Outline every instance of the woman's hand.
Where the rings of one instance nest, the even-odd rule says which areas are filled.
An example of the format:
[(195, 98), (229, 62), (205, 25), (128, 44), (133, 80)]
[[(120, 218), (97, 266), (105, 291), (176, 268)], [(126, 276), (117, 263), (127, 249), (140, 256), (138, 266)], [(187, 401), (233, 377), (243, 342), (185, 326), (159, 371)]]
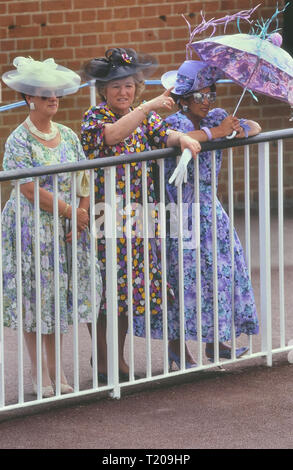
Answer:
[(181, 149), (183, 153), (184, 149), (188, 149), (191, 151), (193, 158), (196, 158), (198, 153), (201, 151), (201, 147), (199, 142), (195, 139), (186, 134), (173, 130), (169, 130), (169, 133), (167, 141), (167, 146), (170, 147), (176, 146), (181, 148)]
[(172, 87), (160, 95), (147, 102), (143, 103), (143, 108), (147, 114), (151, 111), (157, 111), (161, 109), (171, 110), (175, 104), (174, 99), (170, 96), (171, 92), (174, 87)]
[(86, 229), (88, 225), (89, 221), (89, 215), (87, 210), (83, 208), (77, 208), (77, 231), (80, 232)]
[(224, 137), (228, 136), (228, 135), (232, 134), (233, 130), (237, 132), (237, 134), (241, 132), (242, 130), (239, 119), (237, 117), (230, 115), (225, 118), (217, 128), (218, 133), (217, 138)]
[(193, 158), (196, 158), (198, 154), (201, 150), (201, 146), (199, 142), (191, 137), (185, 134), (182, 134), (180, 133), (179, 141), (182, 152), (185, 150), (183, 149), (188, 149), (191, 151)]
[(247, 136), (242, 126), (241, 129), (239, 133), (237, 134), (236, 138), (243, 138), (257, 135), (262, 131), (261, 127), (257, 122), (250, 120), (245, 120), (245, 124), (247, 127)]
[[(81, 207), (77, 208), (76, 216), (77, 216), (76, 220), (77, 224), (77, 239), (79, 239), (81, 235), (81, 232), (85, 230), (88, 226), (89, 220), (89, 215), (87, 210)], [(66, 242), (71, 243), (72, 243), (72, 230), (66, 234)]]
[[(67, 233), (65, 239), (67, 243), (72, 243), (73, 234), (72, 229), (71, 231)], [(79, 239), (81, 235), (81, 232), (77, 232), (77, 239)]]
[[(229, 136), (234, 131), (236, 131), (236, 138), (245, 138), (246, 134), (241, 124), (241, 120), (234, 116), (229, 116), (225, 118), (217, 128), (213, 128), (213, 132), (218, 135), (216, 136), (217, 138)], [(253, 136), (259, 134), (261, 131), (261, 127), (257, 122), (249, 120), (244, 120), (247, 125), (248, 130), (247, 131), (247, 136)]]

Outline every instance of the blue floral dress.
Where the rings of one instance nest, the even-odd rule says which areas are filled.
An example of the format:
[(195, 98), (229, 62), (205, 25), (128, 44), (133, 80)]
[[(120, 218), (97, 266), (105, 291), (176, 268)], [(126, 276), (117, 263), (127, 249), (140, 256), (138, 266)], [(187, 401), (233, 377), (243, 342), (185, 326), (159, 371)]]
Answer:
[[(212, 249), (212, 202), (211, 179), (211, 152), (201, 152), (199, 156), (200, 200), (200, 237), (202, 333), (202, 341), (210, 343), (214, 342), (213, 307), (213, 272)], [(229, 218), (218, 199), (216, 203), (217, 235), (218, 304), (219, 332), (219, 340), (223, 342), (231, 339), (232, 315), (232, 270), (229, 234)], [(254, 296), (241, 244), (234, 229), (234, 312), (236, 337), (243, 333), (248, 335), (257, 334), (259, 329)], [(183, 252), (184, 274), (184, 293), (185, 335), (186, 340), (197, 340), (196, 299), (196, 248), (186, 247)], [(168, 280), (175, 292), (175, 302), (168, 308), (169, 335), (171, 339), (179, 338), (178, 242), (177, 237), (171, 237), (169, 232), (167, 243)], [(188, 228), (191, 229), (190, 205), (194, 202), (194, 165), (192, 160), (188, 166), (188, 178), (187, 183), (182, 185), (182, 194), (183, 202), (187, 204), (189, 209)], [(165, 162), (166, 194), (166, 203), (177, 203), (177, 187), (173, 184), (169, 185), (168, 181), (176, 166), (176, 159), (168, 158)], [(180, 111), (166, 118), (171, 128), (184, 132), (194, 131), (193, 123)], [(206, 127), (210, 128), (218, 126), (227, 115), (226, 111), (215, 107), (200, 123), (200, 127)], [(222, 153), (219, 149), (216, 153), (216, 173), (218, 178), (222, 160)]]
[[(77, 136), (72, 130), (58, 123), (61, 139), (60, 144), (54, 148), (48, 148), (41, 143), (21, 124), (7, 139), (3, 163), (4, 170), (28, 169), (40, 166), (77, 161), (85, 158), (83, 151)], [(34, 205), (20, 192), (22, 285), (23, 327), (26, 332), (36, 332), (35, 248)], [(17, 329), (17, 322), (16, 235), (16, 194), (14, 188), (2, 212), (2, 244), (4, 319), (4, 325)], [(55, 329), (54, 263), (54, 229), (53, 214), (40, 209), (40, 240), (41, 288), (41, 334), (52, 334)], [(90, 263), (95, 261), (96, 269), (96, 305), (98, 313), (101, 294), (101, 277), (98, 262), (90, 259), (90, 245), (89, 230), (85, 229), (81, 234), (81, 238), (77, 241), (78, 303), (78, 314), (80, 322), (92, 322), (92, 313), (90, 283)], [(71, 276), (68, 272), (68, 250), (69, 244), (65, 242), (66, 230), (66, 220), (59, 217), (59, 243), (60, 323), (61, 333), (65, 333), (68, 329), (68, 325), (73, 323), (72, 310), (72, 281)], [(71, 173), (58, 174), (58, 197), (71, 204)], [(39, 178), (40, 187), (53, 193), (53, 177), (45, 175)], [(20, 184), (32, 182), (33, 178), (29, 177), (20, 180)]]

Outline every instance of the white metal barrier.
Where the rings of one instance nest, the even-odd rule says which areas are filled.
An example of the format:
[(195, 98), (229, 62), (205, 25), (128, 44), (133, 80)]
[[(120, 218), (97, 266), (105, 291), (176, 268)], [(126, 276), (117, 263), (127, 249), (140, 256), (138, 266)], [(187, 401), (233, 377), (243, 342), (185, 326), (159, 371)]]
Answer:
[[(18, 330), (15, 334), (3, 326), (2, 256), (0, 256), (0, 412), (42, 403), (93, 394), (107, 390), (115, 398), (119, 398), (123, 387), (140, 383), (145, 383), (182, 374), (192, 374), (234, 363), (242, 364), (251, 359), (264, 357), (268, 366), (272, 365), (274, 354), (291, 350), (293, 346), (286, 346), (293, 334), (293, 320), (286, 313), (285, 302), (290, 293), (284, 274), (286, 267), (284, 256), (283, 158), (284, 140), (293, 138), (293, 131), (289, 129), (284, 131), (262, 134), (256, 137), (231, 143), (222, 142), (203, 144), (203, 149), (227, 148), (229, 191), (230, 243), (233, 254), (234, 205), (233, 200), (233, 149), (232, 145), (243, 146), (245, 181), (245, 220), (243, 234), (248, 268), (255, 276), (252, 282), (258, 297), (258, 309), (261, 326), (260, 336), (253, 338), (239, 339), (249, 344), (249, 353), (239, 359), (235, 358), (236, 345), (235, 330), (231, 341), (232, 359), (221, 361), (219, 355), (217, 301), (218, 297), (216, 256), (217, 244), (217, 231), (215, 211), (216, 195), (215, 150), (212, 151), (212, 163), (214, 287), (215, 362), (211, 364), (205, 360), (201, 335), (198, 341), (192, 345), (198, 366), (191, 369), (185, 369), (184, 305), (183, 264), (182, 260), (183, 246), (179, 236), (180, 310), (180, 362), (183, 366), (180, 370), (168, 372), (168, 320), (166, 244), (164, 235), (166, 231), (164, 161), (165, 156), (176, 156), (179, 150), (173, 149), (142, 153), (134, 157), (124, 156), (87, 161), (72, 164), (0, 173), (0, 183), (15, 179), (17, 206), (16, 214), (17, 290), (17, 300)], [(60, 372), (59, 265), (58, 203), (58, 173), (72, 171), (72, 194), (75, 194), (76, 185), (75, 170), (89, 168), (91, 182), (90, 205), (90, 226), (95, 227), (95, 215), (94, 175), (96, 167), (105, 168), (105, 207), (113, 208), (105, 211), (105, 233), (110, 234), (106, 239), (107, 336), (108, 348), (108, 384), (99, 385), (97, 365), (97, 342), (96, 329), (97, 313), (94, 306), (95, 272), (92, 262), (90, 283), (92, 299), (92, 337), (78, 324), (76, 295), (79, 287), (77, 282), (76, 217), (73, 216), (72, 274), (75, 296), (73, 300), (74, 320), (72, 330), (69, 334), (72, 350), (67, 359), (68, 375), (74, 386), (74, 393), (61, 396)], [(130, 370), (130, 381), (120, 383), (118, 366), (117, 267), (116, 240), (117, 236), (116, 203), (116, 165), (124, 163), (126, 167), (126, 205), (130, 204), (130, 165), (132, 161), (142, 161), (143, 199), (143, 224), (144, 238), (148, 241), (149, 233), (147, 206), (147, 183), (146, 176), (148, 160), (158, 160), (160, 179), (160, 212), (162, 259), (163, 340), (151, 340), (150, 327), (148, 255), (145, 251), (146, 339), (138, 339), (133, 335), (132, 286), (128, 282), (129, 318), (129, 328), (127, 344)], [(52, 174), (54, 181), (54, 200), (55, 292), (56, 392), (53, 398), (42, 398), (42, 350), (40, 298), (40, 277), (42, 268), (39, 245), (39, 177), (43, 174)], [(19, 179), (30, 175), (35, 177), (36, 279), (37, 331), (37, 373), (38, 393), (36, 399), (32, 397), (31, 386), (22, 334), (22, 283), (21, 260), (20, 193)], [(278, 278), (272, 281), (270, 187), (270, 141), (278, 140), (278, 247), (277, 260)], [(251, 251), (252, 239), (250, 196), (250, 159), (255, 157), (250, 150), (252, 145), (258, 145), (259, 185), (259, 201), (258, 228), (260, 257), (258, 266), (252, 267)], [(128, 278), (132, 278), (131, 241), (129, 235), (126, 239), (127, 247), (127, 268)], [(277, 290), (279, 299), (278, 308), (272, 312), (272, 282)], [(198, 162), (195, 164), (195, 201), (199, 201)], [(201, 278), (197, 277), (197, 311), (201, 312), (200, 286)], [(95, 259), (95, 231), (91, 230), (91, 260)], [(179, 234), (182, 233), (183, 214), (179, 211)], [(197, 314), (197, 330), (201, 332), (201, 315)], [(197, 205), (196, 230), (199, 230), (199, 209)], [(197, 272), (200, 273), (200, 257), (197, 249)], [(127, 234), (131, 234), (131, 222), (127, 218)], [(182, 193), (179, 187), (178, 194), (178, 204), (180, 209)], [(73, 215), (77, 205), (75, 196), (72, 200)], [(135, 379), (135, 372), (141, 373), (142, 379)], [(91, 354), (93, 367), (88, 366)], [(279, 336), (275, 331), (278, 324)], [(0, 230), (0, 250), (2, 249)]]

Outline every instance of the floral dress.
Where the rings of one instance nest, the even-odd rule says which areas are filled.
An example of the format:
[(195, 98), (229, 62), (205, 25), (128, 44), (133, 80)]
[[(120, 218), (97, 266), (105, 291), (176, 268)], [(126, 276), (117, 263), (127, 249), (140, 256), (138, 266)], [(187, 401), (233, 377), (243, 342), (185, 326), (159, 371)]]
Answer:
[[(120, 117), (114, 114), (105, 102), (98, 106), (90, 108), (85, 114), (83, 120), (81, 138), (83, 148), (87, 157), (91, 159), (100, 157), (115, 156), (122, 154), (133, 154), (157, 148), (165, 148), (168, 136), (168, 125), (153, 111), (130, 136), (114, 146), (107, 146), (104, 141), (104, 127), (106, 123), (115, 123)], [(136, 231), (132, 239), (132, 276), (133, 298), (133, 310), (134, 318), (133, 322), (134, 334), (141, 337), (145, 337), (145, 293), (144, 252), (145, 242), (142, 236)], [(162, 338), (162, 304), (161, 253), (160, 240), (154, 236), (148, 241), (149, 267), (151, 330), (152, 338)], [(125, 216), (123, 216), (123, 226), (120, 233), (121, 237), (117, 239), (117, 270), (118, 292), (118, 314), (128, 314), (128, 296), (127, 257), (125, 230)], [(142, 163), (131, 163), (130, 170), (130, 184), (131, 202), (133, 208), (137, 204), (142, 205)], [(105, 239), (102, 235), (98, 240), (98, 255), (100, 262), (104, 290), (101, 303), (101, 313), (106, 313), (105, 278), (106, 261), (105, 256)], [(125, 206), (125, 165), (118, 165), (116, 176), (116, 195), (122, 201), (123, 209)], [(156, 200), (154, 184), (154, 162), (147, 162), (147, 178), (148, 204), (155, 204)], [(96, 175), (96, 201), (104, 201), (104, 170), (98, 169)], [(168, 292), (172, 299), (172, 291)]]
[[(60, 144), (54, 148), (48, 148), (41, 143), (21, 124), (7, 139), (3, 163), (4, 170), (19, 170), (61, 163), (74, 162), (85, 158), (83, 151), (77, 136), (72, 130), (58, 123), (61, 139)], [(22, 287), (23, 327), (26, 332), (36, 332), (36, 327), (35, 233), (34, 222), (34, 205), (20, 192)], [(4, 324), (16, 329), (18, 322), (17, 318), (16, 239), (16, 193), (14, 188), (2, 212), (2, 233)], [(55, 329), (54, 261), (54, 229), (53, 214), (40, 209), (40, 246), (41, 318), (41, 334), (52, 334)], [(96, 307), (98, 313), (101, 294), (101, 277), (98, 262), (90, 259), (90, 245), (89, 230), (85, 229), (77, 242), (78, 310), (78, 317), (80, 322), (92, 322), (92, 311), (90, 285), (90, 262), (96, 262)], [(72, 279), (69, 273), (68, 256), (71, 245), (65, 242), (66, 232), (66, 220), (59, 217), (59, 259), (60, 325), (61, 333), (65, 333), (73, 322), (73, 310)], [(71, 173), (58, 174), (58, 197), (71, 204)], [(53, 193), (53, 176), (42, 175), (39, 179), (40, 187)], [(31, 176), (20, 180), (21, 184), (34, 181)]]
[[(234, 275), (234, 312), (236, 337), (243, 333), (248, 335), (257, 334), (259, 329), (254, 296), (241, 244), (234, 229), (234, 274), (232, 270), (229, 233), (229, 219), (218, 198), (216, 204), (217, 239), (218, 301), (219, 341), (226, 341), (231, 339), (232, 321), (232, 279)], [(202, 341), (210, 343), (214, 342), (213, 308), (213, 270), (212, 247), (212, 201), (211, 178), (211, 152), (200, 152), (199, 157), (200, 226), (201, 294), (202, 324)], [(186, 244), (183, 251), (184, 275), (184, 297), (185, 331), (185, 339), (197, 339), (196, 300), (196, 248)], [(179, 338), (179, 332), (178, 251), (178, 241), (176, 237), (170, 236), (171, 230), (166, 243), (167, 248), (168, 280), (175, 292), (175, 301), (168, 309), (169, 329), (169, 337), (173, 339)], [(188, 176), (187, 183), (182, 185), (182, 193), (183, 203), (187, 204), (189, 212), (188, 221), (188, 229), (192, 230), (191, 206), (194, 201), (194, 165), (192, 160), (188, 166)], [(168, 184), (168, 180), (176, 167), (176, 160), (169, 158), (165, 160), (166, 196), (166, 203), (177, 203), (177, 187), (173, 184)], [(166, 119), (172, 128), (185, 133), (194, 130), (193, 123), (180, 111)], [(200, 122), (200, 127), (206, 127), (210, 128), (218, 126), (227, 115), (223, 109), (215, 108)], [(222, 160), (222, 153), (219, 149), (216, 153), (216, 174), (218, 178)]]

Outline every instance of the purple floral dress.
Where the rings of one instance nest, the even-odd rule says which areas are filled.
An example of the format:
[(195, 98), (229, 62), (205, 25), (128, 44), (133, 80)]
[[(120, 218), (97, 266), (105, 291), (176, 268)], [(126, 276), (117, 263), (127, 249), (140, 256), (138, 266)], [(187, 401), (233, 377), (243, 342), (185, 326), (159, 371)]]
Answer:
[[(21, 123), (8, 138), (5, 147), (3, 166), (4, 171), (28, 169), (45, 166), (76, 162), (86, 158), (76, 134), (68, 127), (57, 124), (61, 136), (60, 144), (53, 148), (48, 147), (40, 143)], [(34, 205), (20, 192), (21, 241), (22, 300), (23, 312), (23, 327), (25, 331), (30, 333), (36, 331), (37, 315), (36, 303), (35, 240)], [(9, 199), (5, 205), (2, 214), (2, 248), (4, 325), (16, 329), (18, 325), (17, 310), (17, 291), (18, 287), (16, 251), (16, 215), (17, 203), (16, 192), (13, 188)], [(54, 259), (54, 219), (52, 214), (45, 210), (40, 209), (40, 220), (39, 235), (40, 239), (41, 289), (40, 301), (41, 321), (41, 334), (53, 334), (55, 330), (55, 288), (54, 274), (55, 270)], [(72, 254), (71, 249), (72, 245), (66, 242), (66, 234), (68, 230), (65, 218), (59, 217), (59, 282), (60, 324), (61, 334), (66, 333), (74, 321), (73, 302), (73, 282), (70, 266)], [(89, 280), (91, 272), (90, 234), (88, 228), (81, 233), (81, 237), (77, 241), (77, 283), (78, 321), (88, 323), (92, 322), (92, 300)], [(59, 173), (58, 178), (58, 197), (67, 203), (71, 204), (71, 194), (72, 186), (70, 173)], [(99, 311), (102, 282), (98, 262), (95, 264), (96, 284), (95, 289), (96, 297), (96, 311)], [(53, 176), (45, 174), (39, 178), (40, 187), (48, 192), (53, 193)], [(27, 177), (19, 180), (21, 184), (30, 183), (35, 180), (31, 177)]]
[[(213, 308), (213, 276), (212, 243), (212, 203), (211, 180), (211, 152), (200, 152), (199, 157), (200, 199), (201, 295), (202, 323), (202, 341), (214, 343)], [(232, 308), (232, 272), (229, 233), (229, 219), (221, 204), (217, 198), (216, 206), (217, 228), (218, 299), (219, 341), (226, 341), (231, 339)], [(259, 330), (257, 315), (253, 292), (241, 244), (234, 229), (234, 312), (236, 337), (243, 333), (248, 335), (257, 334)], [(186, 247), (183, 252), (184, 274), (184, 296), (185, 330), (186, 339), (197, 340), (196, 301), (196, 248)], [(169, 337), (173, 339), (179, 338), (179, 315), (178, 268), (178, 241), (176, 237), (167, 236), (167, 244), (168, 280), (175, 293), (175, 300), (168, 310), (169, 332)], [(168, 184), (168, 180), (176, 167), (176, 160), (168, 157), (165, 161), (166, 195), (166, 203), (177, 203), (177, 187), (173, 184)], [(180, 111), (166, 118), (172, 129), (187, 132), (194, 130), (193, 123)], [(183, 202), (190, 205), (194, 202), (194, 165), (192, 160), (188, 166), (188, 182), (182, 186), (182, 194)], [(210, 128), (218, 126), (227, 115), (226, 110), (215, 108), (201, 121), (200, 126)], [(219, 149), (216, 153), (216, 173), (218, 178), (222, 159), (222, 153)], [(191, 229), (191, 219), (189, 211), (188, 228)]]
[[(90, 108), (84, 115), (81, 134), (81, 141), (85, 153), (88, 159), (126, 154), (134, 154), (154, 148), (165, 148), (168, 135), (168, 125), (154, 112), (150, 113), (140, 126), (130, 136), (114, 146), (107, 146), (104, 141), (104, 127), (106, 123), (115, 123), (120, 117), (114, 114), (105, 102), (98, 106)], [(132, 237), (132, 272), (134, 328), (134, 334), (141, 337), (145, 337), (145, 311), (144, 238), (137, 236)], [(160, 241), (157, 237), (149, 238), (149, 253), (151, 333), (153, 338), (162, 338), (162, 320), (161, 265), (160, 261), (161, 255)], [(127, 264), (127, 255), (125, 231), (125, 216), (123, 216), (123, 228), (122, 237), (117, 239), (117, 266), (118, 296), (118, 314), (128, 314), (128, 291)], [(130, 167), (130, 191), (132, 204), (142, 204), (142, 163), (132, 163)], [(105, 277), (106, 270), (105, 247), (105, 239), (102, 235), (98, 240), (98, 253), (103, 281), (103, 292), (100, 310), (102, 314), (106, 314)], [(125, 165), (118, 165), (116, 176), (116, 192), (125, 207)], [(148, 162), (147, 171), (148, 204), (155, 204), (156, 200), (154, 184), (154, 164)], [(96, 202), (104, 201), (104, 170), (98, 169), (96, 175)]]

